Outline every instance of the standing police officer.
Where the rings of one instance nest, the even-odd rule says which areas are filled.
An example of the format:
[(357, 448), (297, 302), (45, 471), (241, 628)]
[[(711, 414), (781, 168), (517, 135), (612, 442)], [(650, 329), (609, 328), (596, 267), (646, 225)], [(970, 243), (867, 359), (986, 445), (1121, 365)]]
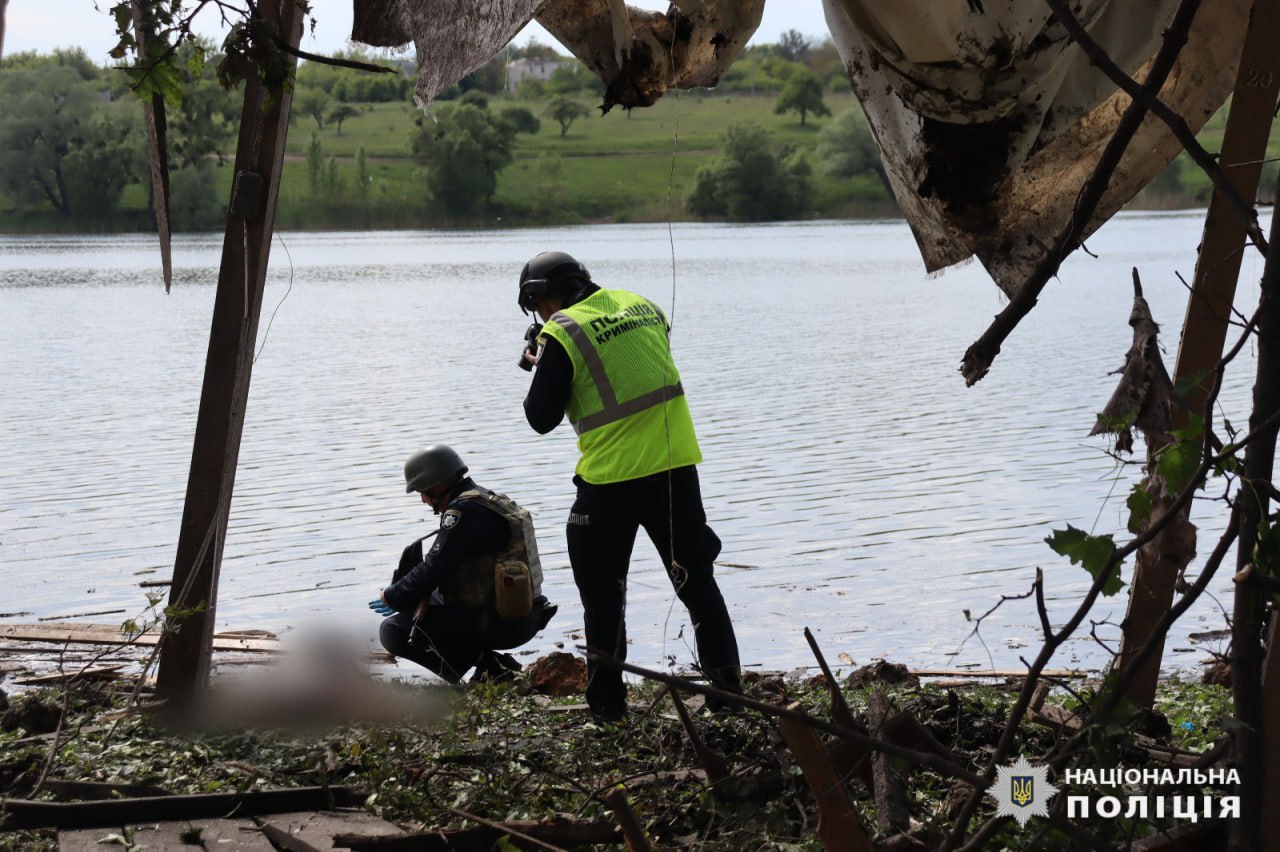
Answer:
[[(701, 455), (679, 374), (670, 352), (667, 320), (657, 305), (632, 292), (597, 287), (582, 264), (564, 252), (543, 252), (528, 262), (520, 275), (519, 306), (526, 312), (535, 311), (545, 324), (535, 335), (540, 352), (525, 351), (525, 363), (538, 365), (524, 404), (527, 420), (540, 435), (553, 430), (566, 415), (577, 434), (581, 456), (574, 479), (577, 491), (566, 529), (568, 553), (583, 605), (587, 648), (621, 660), (626, 659), (625, 594), (629, 562), (638, 528), (643, 527), (657, 550), (677, 594), (693, 620), (700, 667), (714, 686), (740, 692), (740, 665), (733, 625), (712, 572), (722, 543), (706, 522), (696, 467)], [(589, 661), (587, 700), (595, 717), (606, 721), (621, 718), (626, 713), (626, 690), (619, 670)]]
[[(406, 493), (417, 492), (441, 519), (433, 544), (424, 556), (421, 538), (405, 549), (391, 583), (369, 607), (384, 614), (393, 613), (381, 623), (380, 642), (389, 653), (414, 661), (455, 684), (469, 668), (477, 668), (472, 680), (503, 677), (520, 668), (512, 656), (495, 652), (524, 645), (549, 621), (556, 610), (541, 594), (542, 575), (530, 514), (506, 497), (482, 488), (467, 476), (468, 469), (454, 449), (437, 443), (412, 455), (405, 464)], [(526, 565), (530, 608), (521, 615), (504, 618), (497, 604), (494, 571), (501, 565)]]

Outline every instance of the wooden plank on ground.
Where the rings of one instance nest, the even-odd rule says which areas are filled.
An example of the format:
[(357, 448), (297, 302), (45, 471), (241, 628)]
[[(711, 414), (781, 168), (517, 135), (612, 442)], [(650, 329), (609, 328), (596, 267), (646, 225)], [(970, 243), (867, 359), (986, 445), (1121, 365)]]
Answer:
[(0, 831), (35, 828), (70, 829), (148, 821), (174, 821), (293, 812), (308, 809), (318, 810), (338, 806), (352, 806), (363, 802), (366, 795), (351, 787), (307, 787), (236, 793), (221, 793), (158, 797), (145, 797), (102, 802), (61, 803), (13, 799), (0, 799), (0, 812), (4, 813)]
[[(1005, 678), (1013, 677), (1026, 678), (1027, 670), (997, 669), (911, 669), (911, 674), (921, 677)], [(1087, 671), (1073, 669), (1045, 670), (1039, 675), (1043, 678), (1082, 678), (1090, 676)]]
[[(123, 645), (130, 643), (140, 646), (150, 647), (158, 644), (160, 633), (147, 633), (130, 640), (120, 630), (118, 626), (81, 623), (69, 623), (60, 625), (40, 624), (0, 624), (0, 638), (22, 641), (47, 642), (62, 644), (90, 644)], [(239, 634), (214, 634), (214, 651), (228, 651), (277, 652), (281, 650), (280, 640), (274, 638), (252, 638)]]
[(259, 826), (251, 820), (208, 819), (203, 820), (157, 823), (132, 826), (122, 829), (112, 828), (83, 829), (58, 833), (58, 852), (99, 852), (116, 847), (103, 842), (105, 838), (115, 835), (128, 839), (134, 844), (131, 848), (155, 850), (204, 849), (222, 852), (275, 852), (275, 846), (263, 835)]
[(489, 826), (459, 829), (440, 829), (395, 835), (373, 836), (343, 834), (334, 838), (335, 848), (361, 850), (368, 852), (430, 852), (435, 849), (450, 852), (490, 852), (501, 837), (523, 835), (555, 847), (570, 848), (587, 845), (616, 845), (624, 841), (617, 823), (569, 820), (560, 816), (546, 821), (515, 820)]
[(124, 668), (124, 664), (111, 664), (113, 665), (91, 667), (87, 669), (67, 667), (65, 671), (13, 680), (14, 684), (26, 686), (54, 684), (59, 684), (67, 681), (78, 682), (112, 680), (121, 678), (120, 670)]
[(1047, 705), (1038, 710), (1028, 710), (1028, 719), (1034, 723), (1052, 727), (1071, 734), (1077, 732), (1084, 726), (1084, 719), (1067, 709), (1056, 705)]
[(325, 852), (338, 848), (334, 843), (335, 836), (356, 834), (366, 837), (387, 837), (403, 835), (403, 830), (391, 823), (362, 811), (352, 810), (334, 810), (334, 811), (290, 813), (258, 818), (263, 834), (280, 848), (294, 852)]
[(50, 778), (45, 781), (44, 788), (61, 799), (92, 800), (112, 800), (124, 797), (152, 797), (173, 795), (170, 791), (154, 785), (107, 782), (99, 782)]

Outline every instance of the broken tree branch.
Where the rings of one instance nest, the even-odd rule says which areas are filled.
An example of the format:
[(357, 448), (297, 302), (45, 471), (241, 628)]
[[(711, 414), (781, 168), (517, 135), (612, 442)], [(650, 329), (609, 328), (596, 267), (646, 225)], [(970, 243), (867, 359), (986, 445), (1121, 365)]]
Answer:
[(706, 772), (708, 780), (714, 785), (726, 779), (729, 775), (725, 762), (724, 756), (708, 747), (700, 736), (686, 707), (673, 687), (668, 687), (670, 696), (680, 720), (692, 745), (700, 763)]
[[(815, 832), (825, 849), (853, 852), (872, 852), (871, 840), (858, 811), (848, 794), (816, 732), (795, 718), (783, 717), (777, 721), (782, 736), (801, 768), (805, 778), (818, 803), (819, 817)], [(799, 703), (790, 705), (786, 709), (799, 712)]]
[[(1264, 257), (1268, 254), (1268, 243), (1261, 230), (1256, 211), (1251, 204), (1245, 201), (1226, 177), (1216, 160), (1198, 142), (1184, 119), (1158, 98), (1159, 86), (1152, 90), (1145, 82), (1141, 86), (1115, 64), (1102, 47), (1097, 43), (1074, 15), (1065, 0), (1046, 0), (1054, 15), (1095, 65), (1136, 103), (1144, 100), (1146, 109), (1166, 124), (1194, 161), (1209, 177), (1216, 190), (1222, 194), (1245, 226), (1249, 239)], [(1169, 31), (1177, 25), (1177, 14)], [(1153, 63), (1152, 74), (1156, 71)]]
[[(1068, 254), (1077, 247), (1120, 161), (1147, 114), (1151, 101), (1162, 87), (1187, 39), (1193, 18), (1199, 6), (1199, 0), (1183, 0), (1165, 34), (1163, 43), (1141, 88), (1143, 97), (1133, 96), (1090, 176), (1083, 186), (1071, 218), (1059, 231), (1052, 244), (1015, 295), (976, 342), (965, 352), (960, 370), (968, 386), (972, 386), (986, 375), (1003, 342), (1034, 307), (1040, 294)], [(1047, 0), (1056, 13), (1062, 0)]]
[(857, 742), (865, 746), (918, 764), (944, 775), (962, 780), (972, 785), (983, 784), (983, 789), (990, 784), (974, 773), (938, 755), (905, 748), (891, 742), (885, 742), (812, 716), (805, 712), (764, 702), (739, 694), (692, 682), (679, 677), (633, 665), (593, 650), (586, 650), (588, 654), (601, 664), (687, 691), (718, 699), (724, 702), (755, 710), (769, 716), (793, 720), (820, 731)]
[(645, 834), (644, 829), (634, 811), (631, 807), (623, 790), (615, 786), (604, 795), (604, 801), (613, 812), (622, 830), (626, 844), (630, 852), (648, 852), (652, 848)]

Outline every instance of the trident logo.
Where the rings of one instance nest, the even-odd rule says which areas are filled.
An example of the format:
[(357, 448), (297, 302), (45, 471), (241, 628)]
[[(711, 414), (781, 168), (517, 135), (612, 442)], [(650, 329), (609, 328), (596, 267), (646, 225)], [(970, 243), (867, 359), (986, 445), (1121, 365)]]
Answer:
[(1013, 803), (1021, 807), (1025, 807), (1034, 801), (1034, 776), (1019, 776), (1011, 776), (1011, 798)]

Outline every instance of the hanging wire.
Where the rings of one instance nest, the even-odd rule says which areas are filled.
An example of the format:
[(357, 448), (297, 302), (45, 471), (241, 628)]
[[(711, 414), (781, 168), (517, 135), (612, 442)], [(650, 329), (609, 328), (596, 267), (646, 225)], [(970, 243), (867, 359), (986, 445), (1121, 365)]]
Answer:
[[(688, 578), (687, 570), (676, 561), (676, 545), (674, 529), (674, 496), (672, 464), (672, 449), (669, 405), (663, 403), (664, 427), (668, 462), (667, 481), (669, 567), (668, 574), (676, 594), (670, 599), (662, 630), (663, 642), (662, 656), (667, 659), (666, 644), (670, 621), (680, 591)], [(667, 226), (671, 268), (671, 303), (668, 319), (668, 350), (673, 353), (673, 346), (671, 337), (674, 332), (677, 294), (677, 268), (675, 251), (672, 207), (673, 185), (679, 147), (679, 116), (680, 94), (678, 86), (673, 86), (675, 104), (672, 111), (673, 137), (670, 166), (668, 172), (666, 202)], [(668, 55), (672, 80), (675, 80), (675, 50), (676, 28), (673, 27)], [(669, 384), (668, 367), (664, 364), (663, 388)], [(674, 353), (667, 361), (674, 364)]]
[(266, 328), (263, 333), (262, 340), (252, 362), (255, 366), (265, 346), (273, 322), (278, 311), (291, 292), (294, 279), (294, 265), (289, 251), (282, 237), (277, 232), (274, 236), (278, 239), (287, 256), (290, 268), (288, 286), (286, 291), (277, 304), (270, 317)]

